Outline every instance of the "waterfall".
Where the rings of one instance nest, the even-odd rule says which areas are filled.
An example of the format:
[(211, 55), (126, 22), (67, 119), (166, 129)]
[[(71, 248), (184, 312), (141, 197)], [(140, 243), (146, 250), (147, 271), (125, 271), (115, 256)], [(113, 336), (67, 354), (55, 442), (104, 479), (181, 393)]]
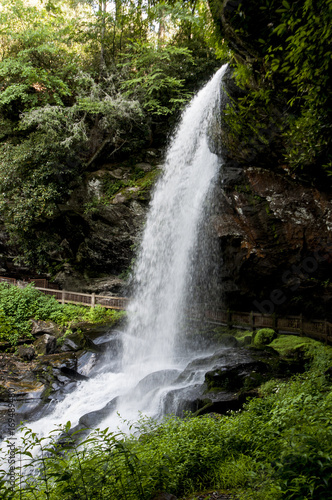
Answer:
[[(137, 369), (145, 370), (147, 366), (155, 365), (159, 368), (171, 363), (174, 357), (174, 348), (187, 301), (188, 279), (193, 271), (191, 267), (191, 260), (204, 210), (204, 203), (219, 169), (219, 158), (209, 150), (208, 133), (214, 113), (220, 113), (220, 92), (221, 80), (228, 65), (224, 65), (193, 99), (184, 112), (177, 131), (172, 140), (167, 153), (162, 176), (157, 184), (151, 204), (135, 271), (135, 295), (128, 308), (129, 317), (128, 336), (125, 343), (124, 365), (127, 370), (134, 363)], [(196, 261), (195, 266), (202, 264)]]
[[(151, 416), (157, 416), (168, 410), (160, 403), (167, 391), (167, 387), (188, 363), (188, 359), (183, 360), (176, 343), (185, 317), (184, 311), (190, 302), (190, 282), (195, 266), (201, 266), (205, 262), (193, 262), (196, 242), (204, 217), (204, 208), (208, 201), (221, 164), (219, 158), (210, 151), (208, 142), (209, 128), (214, 117), (220, 113), (220, 87), (227, 65), (224, 65), (193, 99), (186, 109), (168, 150), (161, 175), (154, 190), (134, 273), (134, 294), (128, 309), (128, 326), (122, 335), (124, 351), (121, 371), (112, 371), (111, 366), (106, 366), (87, 381), (80, 383), (77, 389), (56, 404), (52, 413), (28, 425), (37, 433), (47, 435), (58, 423), (65, 423), (70, 420), (74, 427), (82, 415), (102, 409), (109, 402), (117, 401), (117, 410), (125, 419), (136, 419), (139, 411)], [(120, 422), (114, 411), (99, 426), (116, 430)]]

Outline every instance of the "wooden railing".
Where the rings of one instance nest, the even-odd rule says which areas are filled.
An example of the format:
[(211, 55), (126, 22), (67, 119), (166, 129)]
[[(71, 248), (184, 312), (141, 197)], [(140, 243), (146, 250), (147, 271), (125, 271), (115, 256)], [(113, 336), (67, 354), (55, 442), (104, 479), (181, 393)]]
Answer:
[(296, 334), (316, 339), (327, 343), (332, 344), (332, 324), (326, 320), (305, 320), (302, 315), (298, 316), (286, 316), (282, 317), (275, 314), (271, 315), (266, 315), (255, 312), (244, 312), (213, 310), (206, 310), (203, 316), (204, 320), (210, 322), (226, 326), (230, 328), (247, 328), (253, 330), (261, 328), (271, 328), (279, 333)]
[(78, 304), (93, 307), (100, 305), (107, 308), (122, 310), (126, 309), (127, 304), (129, 299), (123, 297), (109, 296), (104, 296), (93, 294), (95, 293), (90, 294), (60, 290), (56, 290), (38, 287), (35, 287), (46, 295), (50, 295), (55, 296), (56, 300), (64, 304), (67, 303)]
[(26, 284), (30, 283), (34, 283), (35, 287), (49, 288), (58, 290), (59, 289), (58, 285), (57, 285), (53, 283), (50, 284), (47, 279), (43, 278), (26, 278), (22, 280), (18, 280), (14, 278), (4, 277), (0, 277), (0, 282), (5, 282), (14, 285)]
[(30, 283), (34, 283), (36, 288), (44, 294), (54, 296), (58, 302), (64, 303), (69, 303), (94, 307), (98, 305), (108, 308), (121, 310), (125, 310), (129, 299), (122, 297), (97, 295), (93, 293), (91, 294), (61, 290), (57, 288), (50, 288), (53, 284), (49, 284), (47, 280), (43, 279), (31, 279), (22, 281), (14, 279), (15, 278), (0, 277), (0, 282), (8, 283), (12, 285), (23, 286), (23, 287)]
[[(298, 316), (288, 316), (280, 317), (275, 314), (271, 315), (266, 315), (256, 312), (248, 312), (228, 311), (217, 309), (207, 310), (198, 318), (205, 321), (226, 326), (229, 328), (238, 328), (255, 330), (261, 328), (271, 328), (280, 333), (285, 333), (305, 336), (319, 340), (327, 343), (332, 344), (332, 324), (326, 320), (315, 320), (307, 321), (302, 315)], [(64, 304), (68, 303), (84, 305), (92, 307), (99, 305), (108, 308), (121, 310), (125, 310), (129, 302), (128, 298), (112, 296), (106, 296), (53, 289), (45, 287), (34, 286), (44, 294), (54, 296), (56, 300)], [(20, 283), (12, 278), (0, 277), (0, 282), (5, 282), (16, 285)], [(198, 319), (195, 308), (187, 311), (187, 315), (193, 319)], [(34, 282), (36, 286), (38, 279), (31, 279), (30, 282)], [(20, 282), (24, 285), (26, 282)]]

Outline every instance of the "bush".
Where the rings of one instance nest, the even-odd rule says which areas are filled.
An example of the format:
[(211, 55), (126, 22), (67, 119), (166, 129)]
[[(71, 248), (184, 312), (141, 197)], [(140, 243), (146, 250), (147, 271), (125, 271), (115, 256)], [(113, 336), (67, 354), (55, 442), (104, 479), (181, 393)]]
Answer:
[(55, 322), (65, 329), (69, 328), (78, 322), (101, 323), (109, 322), (113, 323), (121, 319), (125, 313), (124, 311), (117, 311), (110, 309), (106, 309), (99, 305), (94, 308), (69, 304), (59, 304), (54, 296), (45, 295), (38, 290), (31, 284), (23, 288), (21, 288), (3, 283), (0, 286), (0, 341), (5, 341), (15, 345), (20, 338), (24, 338), (31, 337), (31, 319)]
[(254, 345), (258, 346), (270, 344), (277, 336), (276, 332), (272, 329), (266, 328), (264, 328), (257, 331), (254, 337)]

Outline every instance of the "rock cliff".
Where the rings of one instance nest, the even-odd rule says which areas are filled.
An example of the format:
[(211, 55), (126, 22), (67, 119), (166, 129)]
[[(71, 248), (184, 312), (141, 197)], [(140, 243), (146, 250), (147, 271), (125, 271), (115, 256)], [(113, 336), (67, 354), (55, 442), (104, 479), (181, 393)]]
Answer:
[(297, 172), (291, 168), (285, 159), (286, 140), (282, 128), (288, 123), (291, 111), (278, 92), (278, 80), (274, 79), (274, 87), (269, 89), (270, 100), (257, 111), (252, 100), (240, 101), (253, 90), (257, 91), (257, 82), (264, 82), (264, 46), (261, 42), (269, 37), (271, 44), (271, 33), (276, 24), (277, 10), (268, 10), (259, 3), (234, 0), (209, 0), (212, 13), (221, 33), (233, 51), (233, 56), (242, 66), (250, 69), (252, 77), (247, 79), (247, 86), (237, 87), (231, 67), (224, 83), (226, 96), (223, 108), (227, 112), (239, 102), (253, 105), (247, 114), (252, 130), (251, 135), (242, 123), (231, 127), (224, 118), (219, 132), (214, 131), (212, 148), (222, 156), (224, 163), (217, 195), (218, 203), (211, 224), (219, 241), (223, 303), (228, 307), (239, 310), (259, 310), (268, 314), (276, 313), (301, 314), (312, 317), (331, 317), (332, 279), (331, 268), (332, 252), (332, 193), (329, 180), (324, 176), (322, 165), (311, 165), (311, 174), (307, 176), (304, 164)]

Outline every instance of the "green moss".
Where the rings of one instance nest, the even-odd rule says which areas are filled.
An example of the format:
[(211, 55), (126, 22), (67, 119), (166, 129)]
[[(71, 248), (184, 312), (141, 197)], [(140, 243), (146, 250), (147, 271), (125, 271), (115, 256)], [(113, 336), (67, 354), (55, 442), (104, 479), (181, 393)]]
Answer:
[[(125, 196), (128, 200), (135, 196), (141, 199), (145, 199), (147, 193), (151, 188), (160, 172), (160, 170), (156, 168), (147, 173), (142, 170), (135, 168), (131, 174), (129, 179), (119, 180), (115, 180), (110, 176), (105, 176), (103, 180), (103, 186), (104, 196), (99, 203), (104, 204), (108, 204), (116, 195), (120, 193)], [(138, 188), (138, 191), (131, 192), (126, 189), (131, 187)]]
[[(319, 347), (321, 347), (321, 342), (306, 337), (302, 337), (291, 335), (281, 335), (272, 341), (269, 345), (279, 352), (281, 355), (286, 357), (295, 353), (295, 351), (300, 350), (307, 352), (308, 354)], [(326, 346), (326, 351), (331, 353), (332, 357), (332, 347)]]
[(254, 344), (255, 346), (266, 345), (270, 344), (277, 336), (276, 332), (272, 329), (268, 328), (264, 328), (257, 331), (254, 336)]

